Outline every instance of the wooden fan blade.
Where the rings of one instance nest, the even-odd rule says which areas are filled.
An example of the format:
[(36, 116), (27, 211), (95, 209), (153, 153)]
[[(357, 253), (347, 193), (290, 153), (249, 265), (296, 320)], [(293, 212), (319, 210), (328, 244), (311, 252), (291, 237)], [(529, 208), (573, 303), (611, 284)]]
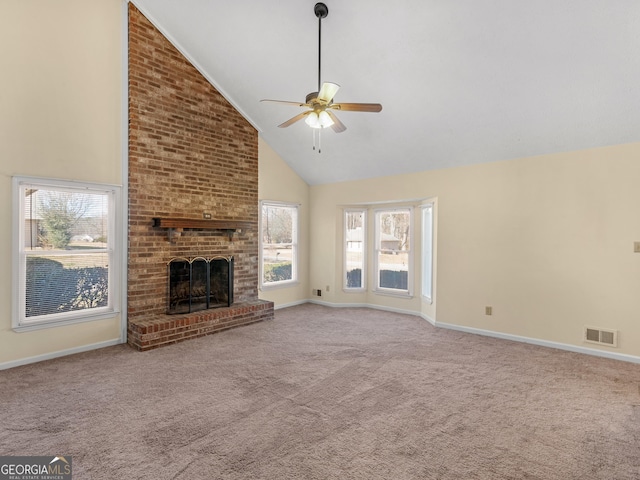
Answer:
[(331, 82), (324, 82), (318, 95), (317, 99), (329, 103), (334, 97), (340, 87), (339, 85)]
[(280, 128), (285, 128), (302, 119), (306, 116), (313, 112), (310, 110), (301, 113), (295, 116), (290, 119), (279, 125), (277, 126)]
[(334, 123), (331, 126), (334, 132), (339, 133), (346, 131), (346, 127), (332, 111), (328, 110), (326, 110), (327, 113)]
[(270, 102), (283, 104), (301, 107), (310, 107), (311, 105), (304, 103), (300, 102), (286, 101), (275, 100), (267, 99), (263, 99), (259, 101), (262, 102)]
[(339, 103), (330, 105), (329, 108), (344, 111), (372, 112), (380, 112), (382, 109), (382, 105), (375, 103)]

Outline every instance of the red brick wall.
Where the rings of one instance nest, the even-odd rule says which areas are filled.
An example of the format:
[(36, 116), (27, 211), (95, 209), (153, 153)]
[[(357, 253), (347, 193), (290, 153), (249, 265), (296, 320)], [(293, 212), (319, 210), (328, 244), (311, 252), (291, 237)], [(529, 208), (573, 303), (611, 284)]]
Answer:
[[(235, 259), (235, 302), (257, 300), (258, 266), (258, 137), (256, 131), (133, 5), (129, 2), (129, 234), (128, 313), (130, 320), (143, 315), (164, 314), (166, 309), (167, 273), (166, 261), (175, 256), (196, 256), (233, 255)], [(186, 230), (172, 243), (168, 241), (167, 231), (152, 227), (152, 217), (203, 218), (203, 212), (211, 213), (213, 219), (247, 221), (254, 224), (231, 241), (219, 232), (203, 230)]]

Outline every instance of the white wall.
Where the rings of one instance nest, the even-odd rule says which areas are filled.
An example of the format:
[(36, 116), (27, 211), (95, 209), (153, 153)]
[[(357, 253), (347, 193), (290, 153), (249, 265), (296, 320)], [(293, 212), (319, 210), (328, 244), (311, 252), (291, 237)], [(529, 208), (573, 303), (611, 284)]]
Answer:
[(310, 239), (309, 234), (310, 217), (309, 212), (309, 187), (278, 155), (263, 139), (259, 137), (259, 200), (285, 201), (300, 204), (299, 213), (299, 268), (300, 280), (298, 284), (291, 286), (266, 289), (259, 291), (259, 298), (274, 302), (276, 308), (303, 302), (307, 300), (310, 295), (310, 289), (308, 281)]
[(48, 177), (116, 184), (122, 184), (122, 135), (123, 17), (122, 0), (21, 0), (0, 2), (0, 57), (3, 63), (0, 78), (0, 243), (0, 250), (5, 268), (0, 271), (0, 367), (22, 363), (30, 359), (47, 357), (59, 352), (83, 349), (90, 345), (116, 342), (121, 338), (120, 317), (116, 318), (16, 334), (11, 328), (11, 266), (12, 216), (11, 179), (13, 175)]
[[(353, 303), (353, 297), (340, 291), (342, 222), (335, 220), (343, 205), (437, 196), (437, 314), (415, 299), (404, 300), (367, 294), (362, 301), (437, 317), (437, 322), (631, 355), (640, 357), (640, 254), (633, 252), (633, 243), (640, 240), (640, 187), (640, 143), (610, 147), (383, 178), (310, 187), (311, 225), (310, 286), (331, 284), (331, 292), (323, 300), (336, 304)], [(582, 337), (584, 325), (620, 330), (619, 349), (584, 344)], [(493, 316), (485, 316), (485, 306), (493, 306)]]

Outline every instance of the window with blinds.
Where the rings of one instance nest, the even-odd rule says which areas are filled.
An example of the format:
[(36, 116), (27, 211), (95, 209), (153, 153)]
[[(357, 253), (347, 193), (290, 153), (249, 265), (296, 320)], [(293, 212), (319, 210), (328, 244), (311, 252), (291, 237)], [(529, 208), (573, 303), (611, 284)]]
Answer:
[(14, 193), (17, 210), (16, 221), (17, 240), (14, 238), (17, 262), (15, 266), (17, 281), (16, 304), (14, 308), (14, 328), (87, 320), (114, 313), (114, 285), (117, 281), (115, 254), (115, 228), (116, 206), (119, 196), (119, 187), (82, 183), (22, 178), (15, 178), (14, 183)]

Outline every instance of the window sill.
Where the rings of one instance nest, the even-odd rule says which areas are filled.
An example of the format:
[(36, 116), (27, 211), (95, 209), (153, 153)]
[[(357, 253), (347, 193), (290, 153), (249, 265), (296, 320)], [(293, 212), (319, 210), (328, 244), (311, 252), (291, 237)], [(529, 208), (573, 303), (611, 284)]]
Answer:
[(116, 317), (121, 313), (118, 311), (109, 311), (100, 313), (80, 315), (66, 318), (38, 321), (31, 323), (25, 323), (12, 326), (13, 331), (20, 333), (44, 329), (59, 327), (76, 324), (107, 319)]
[(421, 296), (423, 303), (425, 303), (431, 305), (433, 304), (433, 299), (424, 295)]
[(392, 290), (382, 289), (375, 289), (374, 288), (373, 293), (379, 295), (395, 297), (397, 298), (410, 299), (414, 298), (412, 294), (410, 292), (404, 291), (400, 291), (396, 292)]
[(260, 286), (259, 290), (262, 291), (276, 290), (278, 289), (289, 288), (300, 284), (300, 282), (296, 280), (286, 281), (269, 284), (264, 284)]

